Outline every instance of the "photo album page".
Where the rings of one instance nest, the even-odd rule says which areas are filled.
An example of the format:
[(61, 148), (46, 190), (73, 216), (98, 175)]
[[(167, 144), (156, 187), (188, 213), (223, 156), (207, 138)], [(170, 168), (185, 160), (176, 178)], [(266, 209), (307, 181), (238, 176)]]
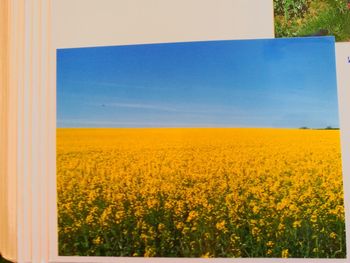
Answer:
[[(188, 29), (181, 33), (180, 25), (169, 28), (180, 35), (167, 38), (166, 28), (162, 28), (160, 19), (154, 16), (159, 32), (153, 35), (146, 33), (155, 29), (147, 25), (144, 36), (137, 39), (128, 34), (117, 40), (108, 37), (95, 41), (88, 35), (70, 37), (71, 42), (57, 41), (56, 65), (56, 146), (57, 242), (59, 256), (127, 257), (196, 258), (302, 258), (347, 259), (347, 214), (344, 207), (348, 205), (350, 141), (344, 134), (350, 132), (348, 119), (350, 93), (346, 90), (350, 84), (350, 5), (347, 0), (297, 1), (267, 0), (271, 9), (259, 14), (266, 22), (269, 34), (261, 35), (258, 22), (252, 30), (246, 18), (242, 24), (236, 19), (230, 24), (220, 25), (219, 11), (210, 23), (218, 23), (216, 29), (188, 22)], [(246, 12), (255, 8), (253, 3), (222, 0), (223, 5), (239, 8)], [(146, 20), (147, 16), (141, 10), (138, 15)], [(65, 34), (69, 37), (74, 30), (73, 26)], [(242, 33), (232, 33), (240, 25)], [(223, 35), (209, 33), (220, 29)], [(192, 21), (185, 10), (184, 18)], [(163, 13), (164, 24), (170, 23)], [(67, 11), (67, 20), (74, 13)], [(131, 32), (137, 31), (130, 22)], [(63, 8), (64, 0), (58, 5)]]

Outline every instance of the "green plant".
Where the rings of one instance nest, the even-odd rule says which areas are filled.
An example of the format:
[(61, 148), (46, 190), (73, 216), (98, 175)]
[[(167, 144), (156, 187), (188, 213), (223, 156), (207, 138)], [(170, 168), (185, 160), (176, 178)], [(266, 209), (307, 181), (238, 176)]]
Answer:
[(307, 35), (316, 32), (320, 29), (326, 29), (329, 33), (329, 35), (334, 35), (337, 41), (346, 41), (350, 40), (350, 12), (340, 13), (335, 7), (330, 9), (326, 10), (319, 15), (305, 22), (302, 27), (298, 30), (298, 34), (303, 35)]
[(327, 0), (326, 2), (333, 8), (337, 10), (339, 13), (344, 14), (348, 12), (347, 4), (347, 0)]
[(274, 0), (274, 7), (275, 15), (282, 16), (284, 16), (287, 20), (291, 18), (299, 17), (303, 17), (303, 15), (307, 12), (309, 5), (310, 0)]
[(347, 6), (347, 0), (274, 0), (275, 22), (275, 33), (276, 37), (289, 37), (302, 36), (317, 35), (320, 30), (324, 30), (330, 35), (334, 35), (337, 41), (350, 41), (350, 12)]

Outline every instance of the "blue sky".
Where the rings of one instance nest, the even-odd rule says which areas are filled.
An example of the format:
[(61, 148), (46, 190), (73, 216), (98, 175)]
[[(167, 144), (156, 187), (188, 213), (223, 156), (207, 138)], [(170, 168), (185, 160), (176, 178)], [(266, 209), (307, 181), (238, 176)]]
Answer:
[(57, 127), (256, 127), (297, 128), (303, 126), (313, 128), (330, 126), (339, 128), (334, 49), (334, 37), (322, 37), (320, 38), (303, 38), (196, 42), (102, 47), (63, 49), (57, 50)]

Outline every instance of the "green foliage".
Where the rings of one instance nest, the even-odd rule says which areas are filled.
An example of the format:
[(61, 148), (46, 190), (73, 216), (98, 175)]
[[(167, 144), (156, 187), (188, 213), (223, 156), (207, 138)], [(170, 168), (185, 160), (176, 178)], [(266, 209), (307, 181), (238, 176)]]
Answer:
[(345, 14), (348, 10), (347, 5), (347, 0), (329, 0), (325, 1), (328, 2), (328, 3), (331, 7), (337, 11), (337, 13)]
[(325, 29), (330, 33), (328, 34), (335, 36), (337, 41), (350, 41), (350, 15), (348, 14), (340, 15), (335, 9), (331, 9), (324, 12), (320, 15), (314, 19), (312, 19), (303, 25), (299, 30), (299, 35), (306, 35), (314, 33), (312, 32), (317, 32), (320, 28)]
[(289, 37), (313, 35), (322, 30), (327, 30), (329, 34), (335, 36), (336, 41), (350, 41), (350, 11), (347, 6), (347, 0), (306, 0), (302, 1), (298, 0), (274, 0), (275, 16), (275, 31), (276, 37)]
[(294, 21), (285, 22), (284, 20), (280, 19), (276, 19), (275, 22), (275, 36), (278, 37), (294, 37), (299, 36), (298, 33), (299, 28), (300, 28), (299, 24)]
[(286, 17), (286, 19), (297, 17), (302, 17), (308, 9), (309, 3), (310, 0), (274, 0), (274, 5), (275, 15), (278, 15)]

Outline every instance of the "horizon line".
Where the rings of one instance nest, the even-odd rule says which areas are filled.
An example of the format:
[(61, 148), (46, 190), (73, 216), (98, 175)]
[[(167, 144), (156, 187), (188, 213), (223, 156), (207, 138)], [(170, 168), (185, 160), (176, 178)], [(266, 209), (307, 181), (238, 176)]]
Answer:
[(340, 130), (340, 127), (314, 127), (316, 128), (310, 127), (236, 127), (210, 127), (206, 126), (182, 127), (181, 126), (177, 127), (169, 127), (165, 126), (163, 127), (56, 127), (56, 129), (288, 129), (309, 130)]

